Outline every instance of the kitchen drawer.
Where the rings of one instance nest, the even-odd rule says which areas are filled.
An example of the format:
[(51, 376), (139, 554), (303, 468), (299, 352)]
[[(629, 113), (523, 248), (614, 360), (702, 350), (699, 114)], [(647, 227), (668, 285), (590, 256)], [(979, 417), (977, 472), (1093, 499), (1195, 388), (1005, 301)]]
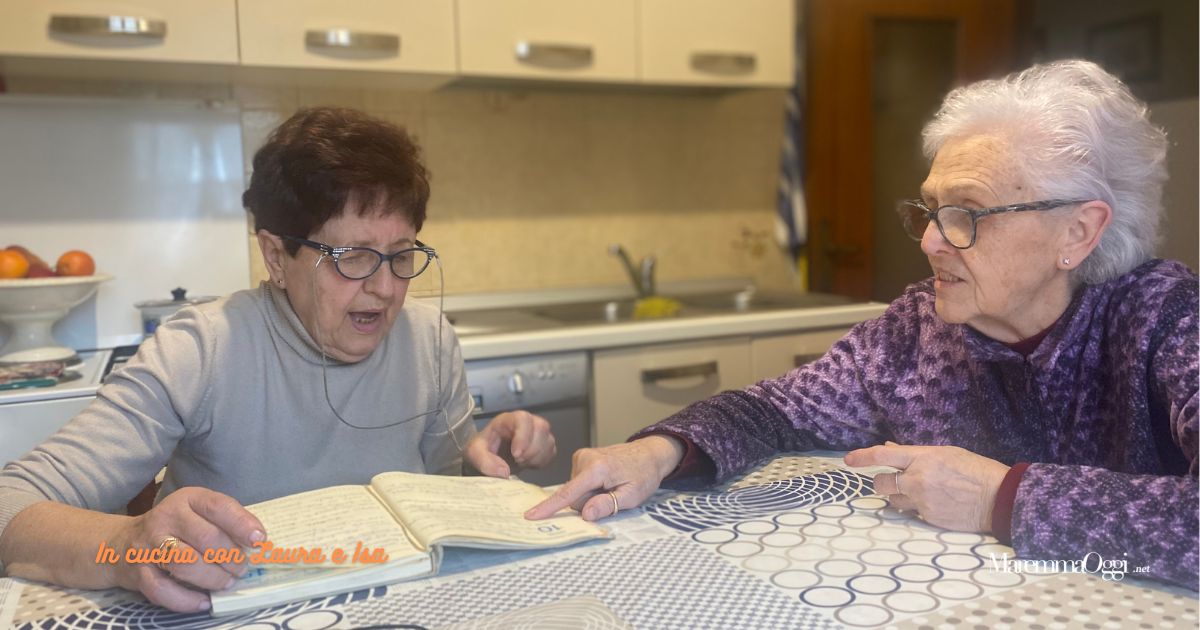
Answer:
[(799, 333), (756, 337), (750, 343), (753, 376), (754, 381), (778, 377), (795, 368), (815, 360), (824, 355), (833, 344), (849, 332), (848, 327)]
[(641, 79), (644, 83), (725, 86), (791, 86), (794, 80), (794, 52), (795, 22), (793, 0), (640, 0), (640, 21)]
[(741, 388), (752, 383), (748, 337), (730, 338), (599, 351), (593, 353), (593, 408), (594, 446), (604, 446), (624, 442), (631, 434), (695, 402), (725, 390)]
[(239, 0), (238, 7), (242, 65), (294, 68), (345, 69), (452, 74), (456, 71), (454, 6), (452, 0), (358, 0), (354, 2), (332, 2), (328, 0)]
[(458, 0), (459, 69), (463, 75), (474, 76), (528, 78), (576, 81), (614, 81), (631, 82), (637, 80), (635, 0)]
[(4, 0), (0, 4), (0, 55), (39, 57), (234, 64), (238, 62), (237, 20), (235, 0)]

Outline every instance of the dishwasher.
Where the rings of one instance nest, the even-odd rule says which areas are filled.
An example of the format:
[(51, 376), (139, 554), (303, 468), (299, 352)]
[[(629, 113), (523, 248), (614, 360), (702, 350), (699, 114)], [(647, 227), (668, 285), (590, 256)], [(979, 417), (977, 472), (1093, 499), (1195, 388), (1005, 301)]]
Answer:
[(547, 420), (556, 439), (557, 455), (547, 468), (520, 471), (517, 476), (528, 482), (543, 486), (563, 483), (570, 478), (572, 456), (575, 451), (590, 445), (589, 361), (587, 352), (565, 352), (561, 353), (472, 360), (465, 361), (467, 382), (475, 404), (474, 417), (477, 429), (481, 429), (497, 415), (506, 411), (525, 410), (543, 417)]

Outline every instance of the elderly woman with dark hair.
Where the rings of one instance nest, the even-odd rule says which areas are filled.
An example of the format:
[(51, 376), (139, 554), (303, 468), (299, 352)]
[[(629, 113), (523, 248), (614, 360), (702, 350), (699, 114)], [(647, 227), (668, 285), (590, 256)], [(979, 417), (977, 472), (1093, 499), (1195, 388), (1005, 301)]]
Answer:
[[(202, 550), (254, 544), (264, 538), (263, 526), (241, 505), (331, 485), (367, 483), (374, 474), (391, 470), (461, 475), (464, 463), (488, 475), (508, 476), (511, 462), (534, 467), (547, 464), (556, 452), (547, 421), (523, 412), (500, 415), (476, 434), (458, 341), (436, 307), (404, 300), (411, 279), (426, 269), (436, 253), (415, 238), (425, 219), (430, 184), (417, 147), (403, 129), (351, 110), (319, 108), (299, 112), (274, 131), (255, 157), (253, 177), (243, 201), (252, 214), (270, 281), (221, 301), (185, 310), (158, 328), (124, 369), (114, 372), (94, 403), (38, 448), (0, 471), (0, 561), (9, 574), (83, 588), (126, 587), (178, 612), (208, 609), (207, 591), (225, 588), (247, 569), (243, 564), (126, 564), (124, 550), (175, 544)], [(165, 464), (168, 470), (155, 507), (139, 517), (104, 514), (123, 506)], [(116, 549), (123, 561), (114, 565), (94, 563), (100, 544)]]
[(594, 520), (643, 501), (666, 479), (722, 481), (775, 452), (817, 449), (854, 450), (844, 458), (850, 466), (887, 465), (900, 470), (875, 476), (875, 490), (938, 527), (993, 534), (1026, 558), (1080, 560), (1090, 553), (1150, 568), (1148, 576), (1197, 588), (1198, 508), (1197, 463), (1198, 277), (1179, 263), (1152, 259), (1161, 207), (1166, 139), (1124, 85), (1091, 62), (1071, 61), (1037, 66), (1003, 79), (980, 82), (952, 91), (924, 132), (924, 149), (933, 162), (918, 199), (900, 206), (902, 222), (930, 260), (934, 277), (908, 287), (880, 318), (858, 325), (821, 359), (773, 380), (701, 401), (637, 434), (628, 444), (577, 452), (572, 480), (527, 516), (539, 519), (568, 504)]

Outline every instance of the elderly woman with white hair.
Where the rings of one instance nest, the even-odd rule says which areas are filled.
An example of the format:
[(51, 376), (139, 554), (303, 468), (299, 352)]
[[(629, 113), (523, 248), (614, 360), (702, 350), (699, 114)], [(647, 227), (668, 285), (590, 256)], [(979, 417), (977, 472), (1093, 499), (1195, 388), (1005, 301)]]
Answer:
[(901, 223), (928, 257), (934, 277), (908, 287), (880, 318), (857, 325), (821, 359), (775, 379), (703, 400), (638, 433), (626, 444), (578, 452), (572, 480), (527, 516), (540, 519), (569, 504), (593, 520), (642, 502), (664, 481), (721, 482), (774, 452), (819, 449), (853, 450), (844, 458), (850, 466), (887, 465), (900, 470), (875, 476), (875, 490), (934, 525), (956, 530), (991, 533), (1026, 558), (1079, 560), (1090, 554), (1148, 568), (1148, 576), (1197, 589), (1198, 505), (1197, 465), (1198, 277), (1180, 263), (1152, 259), (1161, 210), (1167, 140), (1123, 83), (1088, 61), (1042, 64), (1000, 80), (983, 81), (952, 91), (924, 132), (924, 150), (932, 162), (919, 199), (900, 204)]

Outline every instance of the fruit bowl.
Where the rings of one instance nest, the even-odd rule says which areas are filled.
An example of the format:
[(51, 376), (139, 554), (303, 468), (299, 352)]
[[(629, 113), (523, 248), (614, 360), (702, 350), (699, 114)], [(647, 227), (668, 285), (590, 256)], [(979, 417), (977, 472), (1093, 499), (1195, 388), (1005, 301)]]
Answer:
[(0, 348), (0, 363), (19, 363), (54, 360), (72, 361), (76, 356), (75, 351), (56, 342), (52, 334), (53, 325), (68, 314), (70, 310), (94, 294), (99, 284), (112, 279), (111, 275), (96, 274), (87, 276), (50, 277), (31, 279), (0, 279), (0, 323), (6, 324), (11, 334), (4, 346)]

